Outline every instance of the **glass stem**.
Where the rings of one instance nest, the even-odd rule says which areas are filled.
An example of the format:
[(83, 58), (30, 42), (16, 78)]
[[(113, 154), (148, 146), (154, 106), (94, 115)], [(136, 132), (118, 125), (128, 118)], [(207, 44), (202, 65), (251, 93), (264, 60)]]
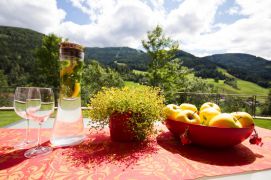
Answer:
[(29, 119), (26, 119), (27, 123), (26, 133), (26, 137), (25, 137), (26, 139), (26, 143), (29, 143), (29, 130), (30, 132), (29, 123)]
[(39, 148), (41, 146), (40, 141), (40, 132), (42, 123), (39, 123), (38, 133), (38, 137), (37, 148)]

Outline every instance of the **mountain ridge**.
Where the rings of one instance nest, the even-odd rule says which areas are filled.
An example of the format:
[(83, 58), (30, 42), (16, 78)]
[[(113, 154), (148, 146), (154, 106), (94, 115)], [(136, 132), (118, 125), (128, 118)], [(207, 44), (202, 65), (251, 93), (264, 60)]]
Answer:
[[(217, 70), (220, 67), (224, 68), (231, 74), (238, 78), (256, 83), (264, 87), (271, 87), (270, 83), (271, 81), (271, 69), (271, 62), (261, 57), (243, 53), (230, 53), (218, 54), (202, 57), (198, 57), (190, 53), (181, 50), (177, 52), (176, 56), (182, 60), (184, 66), (194, 69), (196, 75), (205, 78), (215, 78), (222, 79), (226, 77)], [(20, 73), (26, 73), (28, 78), (30, 79), (31, 71), (35, 70), (31, 63), (35, 61), (34, 54), (35, 48), (40, 47), (43, 34), (30, 29), (16, 27), (0, 26), (0, 52), (0, 69), (4, 70), (4, 73), (8, 76), (13, 73), (18, 74), (12, 78), (9, 78), (9, 84), (14, 81), (14, 85), (18, 85), (18, 83), (27, 81), (26, 79), (20, 80), (22, 79), (16, 80)], [(128, 47), (85, 47), (85, 60), (87, 64), (92, 59), (97, 60), (105, 65), (112, 66), (115, 62), (127, 64), (132, 69), (143, 70), (147, 70), (147, 65), (150, 60), (147, 54), (141, 50)], [(25, 61), (26, 58), (29, 61)]]
[(261, 86), (264, 87), (270, 87), (271, 85), (271, 61), (269, 61), (263, 58), (256, 56), (248, 54), (240, 53), (228, 53), (226, 54), (217, 54), (209, 56), (204, 57), (201, 59), (206, 60), (208, 60), (215, 63), (219, 66), (225, 69), (231, 74), (238, 78), (256, 83)]

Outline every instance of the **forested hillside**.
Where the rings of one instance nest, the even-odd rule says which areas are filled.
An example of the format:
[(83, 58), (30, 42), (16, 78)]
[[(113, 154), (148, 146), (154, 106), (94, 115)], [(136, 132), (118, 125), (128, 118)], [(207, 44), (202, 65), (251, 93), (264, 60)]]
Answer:
[(204, 60), (189, 53), (180, 50), (176, 55), (176, 57), (181, 59), (183, 63), (183, 65), (191, 69), (193, 69), (196, 76), (204, 78), (214, 78), (221, 79), (221, 80), (225, 79), (225, 75), (219, 71), (217, 67), (218, 67), (217, 64), (214, 63), (208, 60)]
[(129, 66), (130, 69), (145, 70), (147, 69), (148, 61), (149, 63), (149, 58), (146, 53), (140, 50), (133, 49), (128, 47), (109, 47), (101, 48), (95, 47), (91, 48), (86, 46), (85, 51), (85, 59), (87, 63), (91, 60), (93, 59), (97, 60), (103, 64), (108, 65), (114, 65), (114, 63), (123, 63)]
[(261, 86), (264, 87), (271, 87), (271, 61), (268, 61), (260, 57), (253, 56), (248, 54), (234, 53), (230, 53), (226, 54), (220, 54), (209, 56), (202, 58), (204, 60), (210, 61), (216, 64), (225, 69), (231, 74), (238, 78), (256, 83)]
[[(226, 79), (230, 76), (226, 76), (223, 72), (218, 69), (223, 68), (230, 74), (240, 79), (253, 82), (263, 87), (271, 87), (271, 61), (268, 61), (262, 58), (246, 54), (226, 54), (214, 55), (201, 58), (195, 56), (189, 53), (182, 51), (178, 51), (175, 57), (181, 59), (184, 66), (194, 70), (195, 75), (201, 77), (232, 81), (232, 79)], [(36, 48), (41, 46), (42, 38), (43, 34), (27, 29), (11, 27), (6, 27), (0, 26), (0, 68), (7, 78), (8, 84), (10, 86), (17, 86), (26, 84), (30, 84), (35, 81), (35, 75), (37, 67), (35, 67), (35, 52)], [(127, 71), (137, 70), (146, 71), (150, 60), (145, 52), (127, 47), (108, 47), (104, 48), (92, 47), (86, 47), (85, 52), (85, 63), (87, 64), (94, 59), (105, 65), (122, 70)]]
[(42, 38), (42, 34), (28, 29), (9, 27), (0, 27), (0, 68), (4, 73), (7, 77), (8, 83), (11, 86), (17, 86), (26, 84), (32, 81), (31, 79), (34, 78), (33, 73), (35, 72), (35, 68), (34, 64), (35, 60), (34, 54), (35, 48), (41, 46)]

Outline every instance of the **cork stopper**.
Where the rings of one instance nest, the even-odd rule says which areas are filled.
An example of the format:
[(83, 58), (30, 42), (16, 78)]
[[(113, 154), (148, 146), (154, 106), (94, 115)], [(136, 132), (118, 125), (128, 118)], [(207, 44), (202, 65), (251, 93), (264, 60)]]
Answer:
[(83, 46), (82, 46), (78, 44), (73, 43), (65, 41), (61, 43), (60, 44), (60, 56), (62, 57), (66, 56), (64, 57), (79, 58), (83, 58), (83, 53), (84, 55), (83, 50), (84, 50)]

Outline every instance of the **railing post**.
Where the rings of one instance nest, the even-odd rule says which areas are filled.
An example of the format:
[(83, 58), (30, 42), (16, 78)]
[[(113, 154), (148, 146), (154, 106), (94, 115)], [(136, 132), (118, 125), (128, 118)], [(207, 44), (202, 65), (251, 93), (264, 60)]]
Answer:
[(220, 105), (219, 104), (220, 100), (219, 102), (220, 98), (220, 94), (218, 92), (216, 95), (216, 104)]
[(252, 102), (252, 114), (254, 118), (256, 115), (256, 95), (253, 95)]

